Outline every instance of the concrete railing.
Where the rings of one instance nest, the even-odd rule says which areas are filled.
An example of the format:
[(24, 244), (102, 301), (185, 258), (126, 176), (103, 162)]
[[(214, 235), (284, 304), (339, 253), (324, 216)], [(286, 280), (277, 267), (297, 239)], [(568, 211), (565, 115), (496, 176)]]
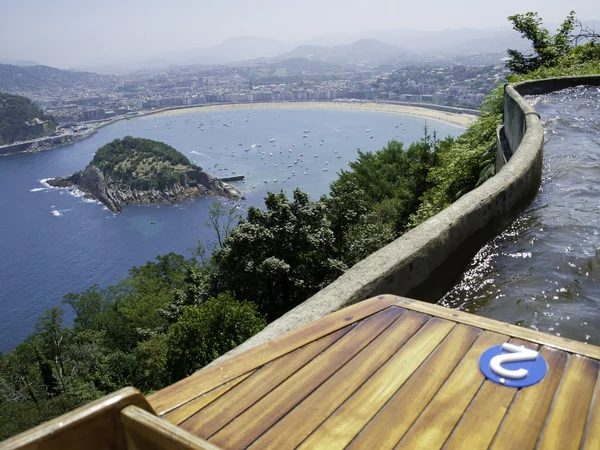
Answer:
[(379, 294), (387, 293), (433, 301), (437, 300), (452, 286), (476, 252), (488, 241), (505, 228), (529, 204), (536, 194), (541, 182), (544, 134), (539, 115), (521, 96), (528, 94), (540, 94), (578, 85), (600, 85), (600, 76), (538, 80), (505, 86), (504, 103), (504, 131), (512, 156), (491, 179), (465, 195), (441, 212), (358, 263), (335, 281), (269, 325), (261, 332), (217, 360), (213, 364), (268, 341), (293, 329), (354, 303)]

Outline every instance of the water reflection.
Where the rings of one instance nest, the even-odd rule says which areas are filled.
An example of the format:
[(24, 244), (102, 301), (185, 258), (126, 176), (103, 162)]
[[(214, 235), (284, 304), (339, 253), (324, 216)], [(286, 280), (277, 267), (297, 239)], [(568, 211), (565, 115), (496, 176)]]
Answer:
[(600, 162), (600, 90), (596, 87), (580, 87), (546, 95), (527, 98), (542, 116), (545, 133), (544, 162), (542, 184), (539, 193), (528, 209), (503, 233), (485, 246), (473, 259), (460, 281), (440, 300), (440, 304), (554, 334), (600, 345)]

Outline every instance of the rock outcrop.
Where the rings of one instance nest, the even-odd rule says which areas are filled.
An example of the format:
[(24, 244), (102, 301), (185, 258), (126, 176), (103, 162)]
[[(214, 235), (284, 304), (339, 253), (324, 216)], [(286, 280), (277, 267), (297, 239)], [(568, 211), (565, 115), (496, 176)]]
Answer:
[(113, 212), (120, 212), (125, 205), (134, 204), (178, 203), (187, 198), (194, 198), (200, 196), (221, 196), (231, 198), (238, 198), (239, 194), (235, 189), (202, 171), (196, 168), (192, 168), (178, 173), (179, 180), (168, 187), (162, 188), (153, 187), (146, 189), (135, 188), (135, 183), (127, 183), (120, 179), (116, 179), (113, 175), (107, 175), (97, 167), (91, 164), (83, 170), (67, 177), (59, 177), (46, 181), (49, 185), (62, 188), (71, 187), (76, 187), (85, 193), (87, 197), (97, 199)]

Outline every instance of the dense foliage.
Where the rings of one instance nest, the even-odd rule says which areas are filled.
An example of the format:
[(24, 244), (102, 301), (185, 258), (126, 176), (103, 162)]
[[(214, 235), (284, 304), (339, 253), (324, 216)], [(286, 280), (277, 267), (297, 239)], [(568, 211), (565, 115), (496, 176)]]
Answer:
[(52, 116), (46, 115), (29, 99), (25, 97), (3, 93), (0, 93), (0, 145), (8, 144), (18, 141), (24, 141), (49, 135), (55, 132), (59, 122)]
[[(302, 190), (295, 190), (290, 200), (282, 193), (268, 193), (264, 209), (251, 208), (245, 218), (237, 218), (235, 210), (217, 202), (210, 210), (208, 224), (216, 233), (216, 243), (210, 247), (199, 245), (191, 259), (171, 253), (132, 270), (126, 280), (102, 290), (96, 285), (80, 293), (66, 295), (62, 302), (74, 311), (73, 326), (64, 326), (62, 309), (52, 308), (40, 317), (33, 334), (6, 355), (0, 355), (0, 440), (128, 384), (148, 393), (190, 374), (247, 339), (266, 325), (334, 280), (347, 269), (409, 228), (431, 217), (494, 174), (495, 130), (502, 117), (502, 88), (492, 91), (482, 109), (482, 115), (461, 137), (441, 139), (428, 135), (407, 147), (393, 140), (379, 152), (359, 152), (357, 160), (332, 183), (330, 194), (312, 202)], [(128, 160), (136, 164), (136, 177), (148, 158), (172, 167), (190, 162), (165, 144), (128, 137), (108, 144), (95, 155), (94, 163), (113, 173), (123, 169)], [(564, 75), (600, 73), (600, 54), (594, 41), (570, 48), (527, 74), (509, 77), (509, 81)]]
[(167, 144), (152, 140), (127, 136), (122, 139), (117, 139), (98, 149), (91, 163), (115, 181), (120, 182), (135, 189), (146, 190), (153, 188), (166, 189), (181, 181), (181, 174), (191, 168), (201, 169), (190, 162), (188, 158)]

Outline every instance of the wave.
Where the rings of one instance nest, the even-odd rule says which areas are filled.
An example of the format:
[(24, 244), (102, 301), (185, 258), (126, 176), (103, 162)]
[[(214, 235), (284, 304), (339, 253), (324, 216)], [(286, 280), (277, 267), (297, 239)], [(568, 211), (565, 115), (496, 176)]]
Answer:
[(54, 187), (48, 184), (47, 181), (53, 179), (51, 178), (40, 179), (39, 181), (42, 185), (49, 189), (50, 188), (54, 188)]
[(34, 188), (29, 190), (31, 191), (29, 192), (37, 192), (46, 190), (49, 188)]

